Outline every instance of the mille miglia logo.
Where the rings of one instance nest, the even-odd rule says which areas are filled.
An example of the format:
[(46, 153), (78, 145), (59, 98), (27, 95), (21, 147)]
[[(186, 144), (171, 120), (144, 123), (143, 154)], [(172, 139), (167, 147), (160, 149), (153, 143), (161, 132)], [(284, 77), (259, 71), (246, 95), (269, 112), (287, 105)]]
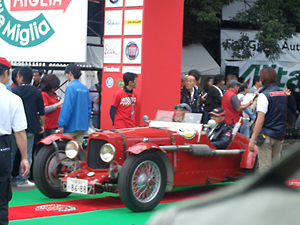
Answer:
[(42, 13), (40, 14), (34, 19), (27, 21), (23, 21), (15, 19), (10, 13), (14, 11), (21, 11), (30, 13), (34, 10), (61, 10), (65, 11), (71, 1), (72, 0), (10, 0), (10, 12), (7, 9), (4, 3), (4, 0), (0, 0), (0, 38), (6, 42), (14, 46), (24, 48), (36, 46), (44, 42), (50, 38), (55, 32), (47, 20)]

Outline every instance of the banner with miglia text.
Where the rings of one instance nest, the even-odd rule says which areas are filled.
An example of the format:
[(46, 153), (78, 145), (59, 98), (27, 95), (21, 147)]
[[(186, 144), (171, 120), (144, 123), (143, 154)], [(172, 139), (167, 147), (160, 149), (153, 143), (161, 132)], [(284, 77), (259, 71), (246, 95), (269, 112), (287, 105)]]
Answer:
[(41, 62), (45, 61), (60, 62), (86, 62), (87, 18), (87, 1), (79, 0), (0, 0), (0, 56), (5, 57), (10, 61), (37, 61)]

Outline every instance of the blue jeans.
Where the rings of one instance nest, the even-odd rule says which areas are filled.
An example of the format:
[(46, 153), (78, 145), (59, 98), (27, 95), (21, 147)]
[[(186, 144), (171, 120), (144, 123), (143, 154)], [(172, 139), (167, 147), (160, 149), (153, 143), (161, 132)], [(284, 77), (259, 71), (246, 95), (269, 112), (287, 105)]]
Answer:
[(244, 135), (249, 138), (249, 120), (243, 120), (243, 124), (244, 123), (241, 127), (240, 129), (240, 133)]
[(99, 115), (92, 115), (92, 123), (94, 127), (94, 128), (99, 129), (100, 127)]
[[(26, 133), (27, 139), (27, 153), (28, 161), (31, 168), (32, 160), (32, 153), (34, 141), (35, 136), (34, 133)], [(13, 169), (13, 165), (16, 153), (17, 153), (18, 148), (14, 134), (12, 134), (11, 137), (11, 172)], [(24, 179), (22, 176), (21, 166), (19, 170), (19, 175), (14, 179), (16, 183), (17, 182), (21, 182), (29, 178), (30, 176), (30, 172)], [(22, 156), (21, 159), (22, 161)]]

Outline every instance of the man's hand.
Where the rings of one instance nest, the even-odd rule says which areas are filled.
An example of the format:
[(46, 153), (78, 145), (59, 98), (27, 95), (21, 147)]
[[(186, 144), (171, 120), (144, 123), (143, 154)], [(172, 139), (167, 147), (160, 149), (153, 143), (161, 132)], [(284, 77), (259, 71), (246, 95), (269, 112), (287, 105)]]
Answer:
[(62, 127), (58, 127), (56, 131), (56, 133), (63, 133), (64, 128)]
[(250, 139), (249, 144), (249, 150), (250, 152), (254, 152), (254, 149), (255, 145)]
[(287, 88), (283, 91), (285, 92), (287, 96), (290, 96), (291, 95), (291, 91)]
[(39, 134), (43, 134), (44, 132), (44, 126), (41, 126), (41, 132), (40, 130)]
[(22, 176), (24, 178), (28, 175), (30, 170), (30, 166), (28, 160), (26, 159), (22, 159), (21, 163), (20, 164)]

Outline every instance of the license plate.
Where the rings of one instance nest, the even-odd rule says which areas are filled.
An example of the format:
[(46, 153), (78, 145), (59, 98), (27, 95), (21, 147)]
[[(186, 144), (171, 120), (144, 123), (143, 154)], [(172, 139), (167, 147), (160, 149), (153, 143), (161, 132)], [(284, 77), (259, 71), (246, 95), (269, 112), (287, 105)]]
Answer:
[(67, 192), (77, 193), (82, 194), (87, 194), (88, 192), (88, 182), (87, 180), (71, 178), (67, 178)]

